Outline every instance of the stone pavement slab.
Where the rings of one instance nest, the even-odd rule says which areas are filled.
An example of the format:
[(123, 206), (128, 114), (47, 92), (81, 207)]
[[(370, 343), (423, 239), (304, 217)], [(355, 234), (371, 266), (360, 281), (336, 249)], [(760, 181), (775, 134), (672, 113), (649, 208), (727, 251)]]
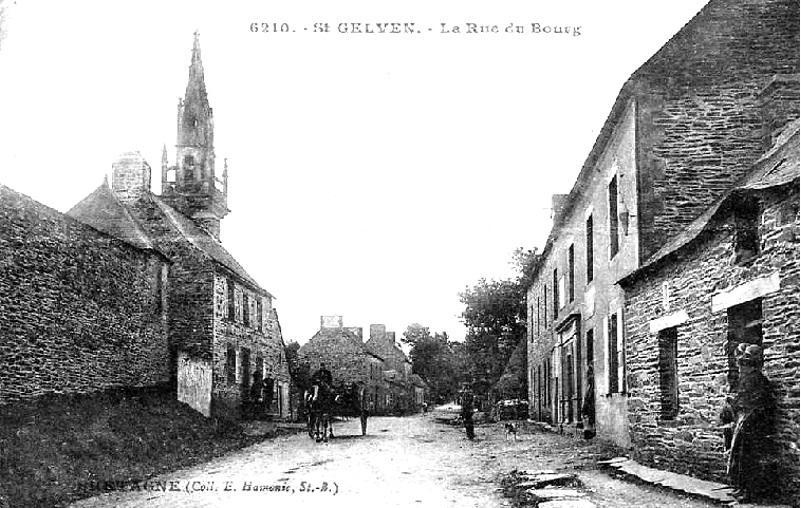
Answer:
[(585, 499), (576, 499), (574, 500), (564, 500), (548, 501), (541, 503), (539, 503), (537, 508), (596, 508), (595, 504)]
[(599, 462), (624, 473), (635, 477), (648, 483), (659, 485), (689, 494), (703, 497), (719, 503), (735, 503), (736, 499), (732, 495), (732, 489), (723, 484), (699, 479), (686, 475), (660, 470), (642, 465), (631, 459), (620, 460), (616, 458), (609, 461)]
[(518, 486), (524, 488), (539, 488), (551, 485), (564, 485), (578, 481), (576, 475), (572, 474), (545, 473), (545, 474), (524, 475), (525, 481)]
[(528, 489), (526, 492), (541, 500), (555, 500), (565, 498), (580, 498), (586, 496), (586, 493), (574, 489), (558, 488), (545, 488), (543, 489)]

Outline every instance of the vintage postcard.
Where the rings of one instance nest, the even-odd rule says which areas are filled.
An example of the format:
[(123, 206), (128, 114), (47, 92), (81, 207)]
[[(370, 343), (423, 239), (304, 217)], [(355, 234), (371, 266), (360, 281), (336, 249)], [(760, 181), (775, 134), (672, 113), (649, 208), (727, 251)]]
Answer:
[(708, 506), (728, 502), (799, 505), (799, 6), (797, 0), (680, 0), (659, 5), (628, 0), (547, 2), (343, 1), (135, 2), (0, 0), (0, 507), (303, 506), (582, 506)]

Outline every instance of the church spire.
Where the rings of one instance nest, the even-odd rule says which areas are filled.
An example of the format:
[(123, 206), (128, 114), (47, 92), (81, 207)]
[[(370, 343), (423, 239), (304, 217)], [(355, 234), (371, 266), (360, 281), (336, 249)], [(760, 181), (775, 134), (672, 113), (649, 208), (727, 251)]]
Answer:
[(202, 63), (199, 36), (199, 32), (195, 30), (191, 61), (189, 69), (189, 79), (187, 85), (184, 102), (191, 100), (200, 102), (208, 108), (208, 100), (206, 92), (203, 67)]
[(219, 238), (220, 221), (228, 212), (226, 194), (215, 174), (214, 132), (213, 113), (206, 90), (199, 38), (199, 33), (195, 31), (188, 80), (184, 97), (178, 104), (175, 183), (169, 195), (165, 194), (170, 204), (214, 235)]

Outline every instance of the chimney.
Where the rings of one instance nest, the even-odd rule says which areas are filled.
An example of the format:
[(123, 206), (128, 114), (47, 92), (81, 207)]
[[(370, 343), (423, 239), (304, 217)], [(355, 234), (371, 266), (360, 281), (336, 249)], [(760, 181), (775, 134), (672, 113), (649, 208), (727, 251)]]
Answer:
[(321, 316), (320, 320), (321, 322), (321, 329), (341, 329), (343, 326), (343, 317), (340, 315), (333, 315), (331, 316)]
[(763, 144), (766, 150), (773, 146), (783, 128), (790, 122), (799, 117), (799, 75), (776, 74), (757, 95), (757, 100), (760, 107), (763, 126)]
[(139, 152), (124, 152), (112, 165), (112, 189), (119, 200), (124, 203), (132, 203), (136, 201), (143, 195), (150, 191), (151, 185), (151, 169), (143, 157)]
[(370, 339), (381, 340), (385, 339), (387, 334), (386, 330), (386, 326), (383, 324), (370, 324)]
[(552, 213), (551, 217), (554, 221), (560, 215), (564, 208), (567, 202), (569, 195), (567, 194), (553, 194), (552, 197)]

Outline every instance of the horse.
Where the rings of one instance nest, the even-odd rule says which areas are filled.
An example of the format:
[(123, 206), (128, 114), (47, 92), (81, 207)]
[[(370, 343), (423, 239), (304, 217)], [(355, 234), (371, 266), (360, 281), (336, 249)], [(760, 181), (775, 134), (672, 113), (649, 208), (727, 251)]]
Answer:
[(304, 397), (308, 413), (307, 418), (307, 428), (310, 438), (315, 439), (316, 442), (328, 442), (329, 437), (333, 437), (333, 431), (331, 423), (331, 418), (333, 407), (337, 397), (329, 387), (323, 384), (313, 384), (311, 389), (305, 392)]

